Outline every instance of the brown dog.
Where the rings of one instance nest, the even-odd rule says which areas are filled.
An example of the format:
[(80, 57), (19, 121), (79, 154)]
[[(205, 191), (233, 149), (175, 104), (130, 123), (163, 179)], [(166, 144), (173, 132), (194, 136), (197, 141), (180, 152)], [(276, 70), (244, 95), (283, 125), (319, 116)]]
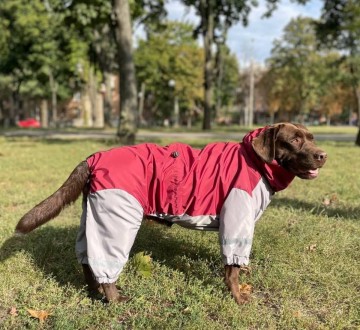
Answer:
[(152, 144), (115, 148), (105, 152), (95, 153), (77, 166), (63, 185), (53, 194), (24, 215), (16, 227), (17, 233), (27, 233), (58, 215), (63, 207), (75, 201), (82, 192), (84, 196), (83, 211), (76, 247), (77, 257), (83, 268), (86, 281), (90, 290), (96, 290), (105, 294), (108, 301), (122, 301), (127, 298), (119, 295), (115, 283), (127, 260), (136, 235), (144, 216), (153, 218), (170, 225), (175, 223), (187, 228), (219, 231), (221, 253), (225, 268), (225, 282), (238, 304), (246, 302), (248, 298), (240, 293), (238, 280), (239, 272), (248, 264), (255, 224), (268, 205), (273, 194), (287, 187), (295, 176), (304, 179), (315, 179), (327, 158), (327, 154), (316, 146), (312, 134), (302, 125), (282, 123), (255, 130), (246, 135), (241, 143), (212, 143), (200, 150), (178, 143), (163, 147)]

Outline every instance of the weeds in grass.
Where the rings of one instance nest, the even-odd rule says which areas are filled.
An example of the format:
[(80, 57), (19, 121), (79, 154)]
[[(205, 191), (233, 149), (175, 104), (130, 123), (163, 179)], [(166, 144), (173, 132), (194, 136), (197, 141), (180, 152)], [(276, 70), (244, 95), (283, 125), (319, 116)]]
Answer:
[[(26, 236), (20, 237), (11, 236), (19, 218), (29, 209), (60, 186), (75, 166), (88, 155), (98, 150), (112, 147), (107, 143), (92, 141), (36, 141), (27, 139), (0, 140), (0, 189), (1, 193), (0, 212), (0, 271), (2, 278), (0, 285), (0, 329), (39, 329), (39, 319), (31, 317), (28, 310), (43, 311), (50, 314), (40, 325), (42, 329), (121, 329), (125, 328), (148, 329), (358, 329), (360, 325), (360, 269), (359, 264), (360, 238), (360, 173), (356, 165), (360, 158), (360, 150), (349, 143), (328, 142), (320, 145), (328, 152), (329, 159), (317, 180), (307, 182), (296, 179), (290, 188), (276, 195), (257, 226), (252, 250), (250, 274), (241, 278), (240, 282), (250, 284), (253, 290), (250, 304), (239, 307), (233, 302), (222, 281), (223, 267), (220, 259), (217, 233), (192, 232), (175, 226), (171, 228), (147, 223), (142, 226), (133, 249), (131, 258), (138, 253), (151, 257), (151, 276), (142, 276), (130, 261), (117, 282), (132, 299), (126, 304), (106, 304), (89, 299), (85, 290), (81, 270), (75, 258), (74, 245), (81, 210), (79, 202), (65, 210), (57, 219)], [(207, 141), (196, 141), (197, 147)]]

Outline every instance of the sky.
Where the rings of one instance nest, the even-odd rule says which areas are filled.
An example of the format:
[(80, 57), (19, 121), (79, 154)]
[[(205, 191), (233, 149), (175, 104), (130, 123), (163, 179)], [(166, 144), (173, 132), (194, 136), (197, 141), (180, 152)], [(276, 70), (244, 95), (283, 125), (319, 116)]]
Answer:
[[(284, 27), (289, 23), (291, 19), (299, 16), (306, 17), (320, 18), (321, 10), (323, 4), (323, 0), (310, 0), (305, 6), (296, 4), (288, 0), (281, 0), (279, 5), (270, 18), (261, 18), (266, 10), (265, 0), (259, 0), (259, 7), (253, 8), (249, 16), (249, 23), (247, 27), (244, 27), (240, 24), (235, 25), (229, 30), (227, 43), (233, 53), (238, 57), (240, 64), (247, 64), (251, 58), (256, 62), (260, 64), (264, 63), (266, 59), (270, 57), (273, 41), (281, 38)], [(193, 10), (188, 10), (178, 1), (171, 1), (167, 6), (168, 15), (170, 20), (177, 20), (196, 23), (200, 21)]]

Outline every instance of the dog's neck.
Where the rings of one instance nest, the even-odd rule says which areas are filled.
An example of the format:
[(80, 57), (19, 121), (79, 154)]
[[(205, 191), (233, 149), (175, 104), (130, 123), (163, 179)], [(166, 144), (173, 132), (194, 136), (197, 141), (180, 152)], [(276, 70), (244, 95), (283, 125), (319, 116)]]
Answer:
[(288, 171), (284, 168), (275, 160), (270, 163), (265, 163), (256, 153), (253, 148), (251, 141), (267, 128), (259, 128), (247, 134), (243, 139), (242, 144), (245, 149), (250, 162), (254, 165), (255, 169), (259, 171), (269, 184), (274, 193), (282, 190), (288, 187), (295, 177), (295, 175)]

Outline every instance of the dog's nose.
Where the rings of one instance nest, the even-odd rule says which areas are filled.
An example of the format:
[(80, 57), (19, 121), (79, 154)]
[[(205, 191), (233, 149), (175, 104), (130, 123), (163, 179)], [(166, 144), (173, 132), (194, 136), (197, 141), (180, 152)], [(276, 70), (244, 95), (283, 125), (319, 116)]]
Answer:
[(316, 160), (321, 161), (323, 161), (327, 159), (327, 154), (324, 152), (320, 152), (318, 153), (317, 153), (314, 155)]

